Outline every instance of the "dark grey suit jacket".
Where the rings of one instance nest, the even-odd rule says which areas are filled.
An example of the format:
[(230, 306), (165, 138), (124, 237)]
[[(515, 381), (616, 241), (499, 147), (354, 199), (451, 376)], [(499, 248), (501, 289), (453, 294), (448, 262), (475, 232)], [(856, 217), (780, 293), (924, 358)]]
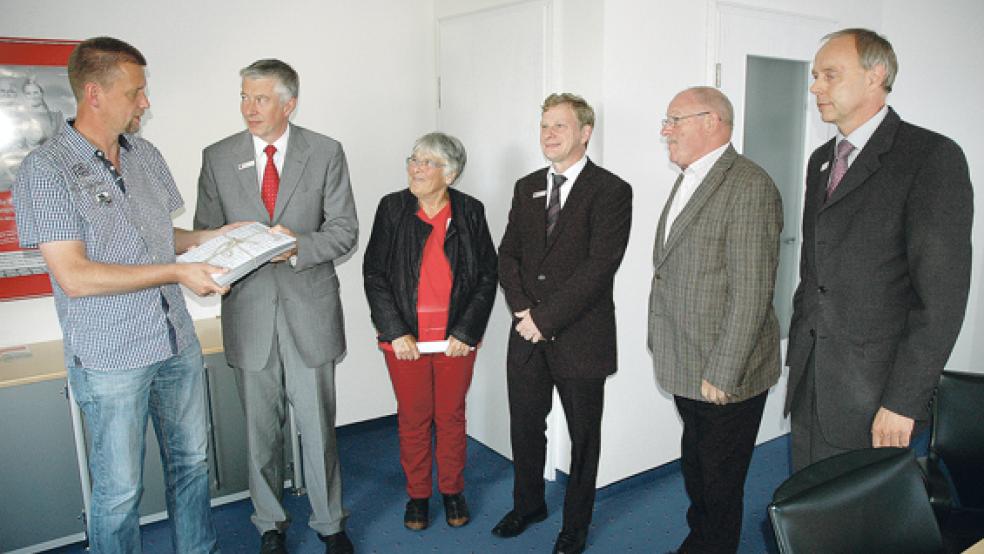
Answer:
[(234, 284), (222, 301), (224, 351), (231, 366), (254, 370), (263, 369), (268, 359), (273, 337), (276, 310), (283, 310), (293, 339), (306, 366), (319, 367), (338, 358), (345, 350), (342, 310), (334, 261), (352, 251), (357, 246), (358, 224), (345, 155), (339, 142), (292, 124), (274, 214), (272, 221), (263, 204), (255, 166), (242, 167), (255, 158), (252, 136), (248, 131), (240, 132), (204, 149), (194, 225), (196, 229), (208, 229), (239, 221), (257, 221), (270, 225), (282, 224), (297, 234), (298, 252), (296, 268), (285, 262), (266, 264)]
[(811, 349), (815, 348), (816, 408), (826, 441), (843, 448), (859, 448), (871, 445), (870, 426), (880, 406), (916, 420), (925, 420), (937, 379), (947, 361), (963, 321), (970, 281), (973, 196), (966, 159), (958, 145), (942, 135), (905, 123), (891, 110), (848, 170), (830, 201), (823, 200), (833, 159), (834, 139), (814, 151), (808, 166), (799, 285), (795, 294), (787, 360), (790, 372), (786, 412), (804, 374)]
[(732, 396), (733, 401), (742, 401), (764, 392), (778, 380), (780, 372), (779, 330), (772, 302), (778, 260), (779, 238), (783, 222), (781, 198), (774, 182), (762, 168), (739, 154), (730, 144), (708, 173), (672, 225), (665, 243), (667, 211), (674, 197), (671, 193), (660, 218), (654, 248), (654, 267), (649, 304), (649, 327), (648, 342), (660, 386), (670, 394), (702, 401), (701, 388), (702, 378)]
[(511, 314), (530, 308), (532, 318), (547, 341), (536, 345), (523, 339), (514, 329), (510, 329), (507, 361), (508, 367), (521, 367), (528, 359), (534, 348), (544, 348), (552, 373), (561, 378), (602, 378), (616, 372), (616, 334), (613, 281), (626, 249), (631, 225), (632, 191), (628, 183), (589, 160), (573, 185), (549, 241), (545, 234), (546, 181), (547, 169), (541, 169), (522, 178), (516, 184), (508, 222), (499, 250), (499, 278)]

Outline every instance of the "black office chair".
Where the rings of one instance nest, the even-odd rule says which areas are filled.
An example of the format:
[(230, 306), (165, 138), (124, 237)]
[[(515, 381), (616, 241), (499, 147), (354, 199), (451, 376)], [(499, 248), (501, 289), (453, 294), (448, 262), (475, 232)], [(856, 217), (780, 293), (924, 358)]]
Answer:
[(936, 513), (948, 552), (961, 552), (984, 537), (984, 374), (944, 371), (940, 379), (933, 406), (933, 421), (928, 458), (921, 460), (926, 471), (930, 500)]
[(922, 474), (912, 452), (907, 449), (884, 448), (852, 451), (813, 464), (792, 475), (775, 492), (768, 510), (780, 552), (784, 554), (817, 553), (864, 553), (923, 554), (943, 552), (943, 543), (927, 494)]

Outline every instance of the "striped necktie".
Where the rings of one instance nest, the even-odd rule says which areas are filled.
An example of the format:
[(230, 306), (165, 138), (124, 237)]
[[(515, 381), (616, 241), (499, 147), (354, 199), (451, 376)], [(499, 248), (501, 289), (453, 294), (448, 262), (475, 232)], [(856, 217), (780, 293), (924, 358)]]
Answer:
[(838, 144), (835, 158), (829, 182), (827, 188), (826, 199), (829, 200), (846, 173), (848, 169), (848, 158), (855, 148), (848, 140), (844, 139)]
[(567, 179), (563, 174), (553, 174), (553, 184), (546, 210), (546, 235), (549, 238), (557, 223), (561, 211), (560, 194), (560, 189)]

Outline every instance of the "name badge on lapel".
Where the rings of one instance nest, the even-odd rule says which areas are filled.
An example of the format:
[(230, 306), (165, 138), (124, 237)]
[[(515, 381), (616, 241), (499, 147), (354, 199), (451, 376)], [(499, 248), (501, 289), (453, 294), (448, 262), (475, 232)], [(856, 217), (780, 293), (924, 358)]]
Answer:
[(825, 162), (821, 165), (820, 170), (821, 173), (827, 170), (829, 166), (830, 161), (826, 161), (828, 162)]
[(255, 167), (255, 160), (250, 160), (240, 163), (237, 167), (239, 171), (250, 168)]
[(544, 190), (538, 191), (533, 192), (532, 197), (534, 199), (545, 197), (546, 193), (546, 192), (545, 188)]

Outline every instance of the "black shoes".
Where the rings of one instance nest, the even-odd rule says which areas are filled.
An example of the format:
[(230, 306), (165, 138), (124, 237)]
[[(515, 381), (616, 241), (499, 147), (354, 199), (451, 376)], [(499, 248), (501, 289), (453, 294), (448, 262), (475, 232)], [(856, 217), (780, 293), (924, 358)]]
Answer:
[(562, 530), (558, 537), (553, 550), (553, 554), (579, 554), (584, 553), (587, 535), (587, 530)]
[(411, 498), (406, 505), (404, 520), (404, 525), (409, 529), (417, 531), (425, 529), (429, 523), (429, 498), (417, 499)]
[(319, 534), (319, 538), (326, 544), (326, 554), (354, 554), (354, 547), (344, 530), (334, 534), (325, 536)]
[(261, 538), (261, 543), (260, 554), (287, 554), (285, 543), (285, 535), (281, 532), (277, 530), (271, 530), (264, 533)]
[[(459, 493), (450, 495), (442, 495), (444, 504), (446, 521), (450, 527), (461, 527), (470, 522), (470, 513), (463, 494)], [(412, 498), (407, 501), (404, 518), (404, 525), (409, 529), (417, 531), (426, 529), (429, 524), (429, 498), (417, 499)]]
[(543, 521), (547, 516), (547, 509), (544, 503), (540, 508), (526, 515), (521, 515), (513, 509), (507, 513), (492, 530), (492, 534), (504, 538), (509, 538), (517, 536), (524, 532), (527, 527), (531, 524)]
[(455, 528), (465, 526), (470, 520), (470, 516), (468, 506), (462, 493), (448, 495), (443, 495), (446, 520), (448, 525)]
[[(343, 530), (339, 532), (331, 535), (318, 535), (320, 540), (326, 544), (326, 554), (354, 554), (354, 549), (353, 545)], [(285, 544), (285, 534), (277, 530), (270, 530), (262, 534), (260, 554), (287, 554), (287, 550)]]

